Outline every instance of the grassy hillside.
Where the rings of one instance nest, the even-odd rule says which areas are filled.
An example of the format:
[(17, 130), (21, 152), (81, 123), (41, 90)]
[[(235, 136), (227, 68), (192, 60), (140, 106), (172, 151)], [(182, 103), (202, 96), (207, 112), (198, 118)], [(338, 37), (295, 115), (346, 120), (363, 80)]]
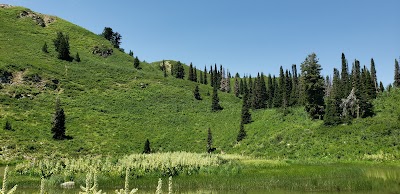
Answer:
[[(286, 117), (279, 109), (253, 111), (254, 122), (246, 126), (248, 137), (239, 144), (235, 143), (239, 125), (241, 106), (241, 100), (232, 94), (219, 93), (221, 106), (225, 109), (217, 113), (211, 112), (211, 96), (206, 95), (213, 92), (211, 86), (199, 85), (203, 101), (194, 100), (192, 91), (197, 83), (170, 77), (164, 78), (158, 62), (139, 64), (143, 68), (139, 70), (133, 68), (133, 58), (117, 49), (113, 49), (113, 54), (106, 58), (91, 53), (95, 46), (103, 46), (111, 49), (112, 45), (106, 40), (91, 32), (57, 17), (51, 17), (55, 20), (44, 28), (28, 17), (18, 17), (26, 8), (14, 7), (0, 10), (0, 73), (9, 72), (13, 75), (12, 83), (1, 83), (0, 96), (0, 127), (8, 120), (15, 131), (0, 130), (0, 160), (41, 155), (71, 156), (86, 155), (118, 155), (142, 152), (145, 140), (149, 139), (153, 150), (158, 152), (177, 151), (204, 152), (206, 147), (207, 130), (210, 126), (213, 133), (215, 147), (229, 153), (239, 153), (270, 158), (306, 159), (310, 158), (345, 159), (394, 159), (400, 157), (399, 144), (399, 125), (397, 100), (400, 96), (400, 90), (385, 94), (376, 101), (377, 116), (373, 118), (355, 120), (352, 125), (346, 125), (335, 127), (324, 127), (320, 121), (311, 121), (301, 108), (293, 108)], [(50, 132), (56, 97), (60, 97), (66, 116), (67, 135), (73, 136), (72, 140), (54, 141)], [(70, 38), (71, 55), (80, 54), (81, 62), (66, 62), (58, 59), (52, 42), (58, 31), (68, 34)], [(49, 47), (49, 53), (42, 53), (41, 49), (45, 41)]]

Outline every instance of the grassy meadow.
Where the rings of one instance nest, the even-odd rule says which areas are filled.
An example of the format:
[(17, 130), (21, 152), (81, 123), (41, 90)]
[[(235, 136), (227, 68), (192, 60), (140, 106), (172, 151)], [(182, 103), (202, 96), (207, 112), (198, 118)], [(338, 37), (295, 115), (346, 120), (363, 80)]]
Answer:
[[(269, 109), (252, 111), (253, 122), (244, 126), (248, 136), (238, 144), (235, 139), (239, 130), (242, 100), (231, 93), (218, 92), (223, 111), (211, 112), (211, 86), (187, 81), (187, 65), (184, 80), (174, 78), (169, 74), (165, 78), (160, 68), (161, 61), (149, 63), (141, 60), (140, 69), (133, 68), (133, 57), (116, 49), (108, 41), (96, 34), (55, 16), (53, 22), (44, 27), (38, 26), (30, 17), (19, 18), (20, 13), (28, 9), (20, 7), (0, 8), (0, 76), (7, 72), (13, 74), (12, 83), (0, 83), (0, 165), (12, 165), (8, 185), (18, 184), (21, 189), (39, 189), (42, 173), (52, 174), (46, 180), (46, 188), (56, 188), (65, 181), (75, 181), (77, 186), (84, 185), (86, 174), (94, 166), (99, 172), (99, 188), (110, 189), (123, 188), (125, 168), (131, 167), (131, 187), (154, 192), (159, 176), (166, 180), (173, 175), (175, 191), (185, 192), (189, 190), (232, 192), (279, 190), (310, 192), (367, 191), (380, 191), (395, 192), (400, 190), (400, 167), (398, 161), (400, 157), (400, 104), (400, 89), (383, 92), (374, 102), (376, 116), (364, 119), (356, 119), (350, 124), (327, 127), (320, 121), (311, 120), (302, 106), (286, 109)], [(66, 115), (66, 133), (73, 139), (59, 141), (53, 140), (50, 129), (57, 96)], [(52, 41), (59, 30), (69, 35), (71, 56), (79, 53), (82, 62), (59, 60)], [(207, 128), (211, 128), (216, 154), (206, 155)], [(96, 45), (114, 50), (113, 54), (107, 58), (91, 53)], [(150, 139), (153, 155), (142, 155), (145, 139)], [(193, 90), (198, 84), (203, 101), (193, 98)], [(13, 130), (2, 130), (7, 120), (11, 123)], [(43, 53), (41, 47), (47, 42), (49, 53)], [(194, 63), (201, 71), (205, 67)], [(166, 60), (174, 65), (175, 60)], [(0, 167), (0, 176), (4, 172)]]

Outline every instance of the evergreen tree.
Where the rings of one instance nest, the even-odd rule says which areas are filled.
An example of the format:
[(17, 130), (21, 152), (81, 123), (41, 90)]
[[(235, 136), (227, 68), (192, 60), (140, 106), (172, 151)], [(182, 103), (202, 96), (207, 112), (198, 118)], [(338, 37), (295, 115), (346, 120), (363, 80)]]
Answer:
[(267, 78), (268, 88), (268, 98), (267, 103), (269, 108), (272, 108), (273, 107), (274, 97), (274, 86), (272, 78), (270, 74), (269, 74)]
[(210, 128), (208, 128), (208, 133), (207, 142), (207, 146), (206, 148), (208, 153), (212, 153), (215, 149), (214, 147), (213, 149), (213, 140), (212, 133)]
[(6, 120), (6, 122), (4, 126), (4, 130), (13, 131), (14, 131), (12, 127), (11, 122), (8, 120)]
[(278, 96), (281, 98), (277, 99), (278, 101), (279, 99), (279, 103), (278, 107), (286, 107), (287, 100), (286, 95), (286, 86), (285, 82), (286, 80), (283, 68), (284, 67), (280, 66), (279, 83), (278, 81), (279, 89), (278, 88), (279, 92)]
[(374, 115), (372, 100), (373, 96), (375, 93), (375, 89), (373, 88), (370, 73), (366, 68), (365, 65), (363, 69), (362, 69), (360, 81), (361, 82), (360, 95), (359, 99), (360, 99), (359, 103), (360, 109), (360, 116), (363, 118), (369, 117)]
[(215, 87), (213, 87), (212, 105), (211, 108), (213, 112), (218, 111), (224, 109), (220, 106), (219, 101), (218, 93), (216, 85)]
[(302, 64), (301, 63), (302, 78), (304, 82), (305, 97), (306, 103), (305, 109), (313, 119), (322, 119), (324, 112), (324, 80), (321, 75), (320, 72), (322, 69), (320, 64), (318, 64), (318, 60), (316, 55), (317, 54), (313, 53), (308, 56)]
[(199, 92), (199, 88), (196, 84), (196, 86), (193, 92), (194, 94), (195, 99), (199, 100), (203, 100), (202, 99)]
[(205, 65), (204, 72), (204, 77), (203, 82), (206, 86), (208, 84), (207, 75), (207, 70)]
[(260, 78), (259, 84), (260, 90), (260, 108), (266, 108), (267, 106), (268, 95), (267, 91), (267, 87), (265, 81), (265, 77), (263, 73), (261, 73)]
[(239, 86), (239, 94), (242, 95), (244, 94), (244, 86), (243, 79), (240, 79)]
[(53, 40), (55, 47), (55, 49), (58, 53), (58, 58), (62, 60), (71, 61), (70, 52), (69, 40), (69, 36), (68, 35), (64, 35), (62, 32), (58, 32), (57, 34), (57, 38)]
[(376, 93), (378, 92), (379, 88), (378, 82), (377, 79), (376, 70), (374, 60), (375, 59), (371, 58), (371, 77), (374, 88)]
[(289, 74), (288, 70), (286, 70), (285, 73), (284, 85), (283, 90), (283, 107), (285, 108), (289, 106), (289, 102), (291, 91), (291, 82), (292, 82), (290, 77)]
[(273, 107), (281, 107), (282, 103), (282, 97), (281, 92), (278, 81), (278, 78), (274, 77), (276, 76), (274, 75), (272, 80), (273, 82), (274, 93), (273, 94), (274, 98), (273, 96)]
[(129, 52), (129, 56), (133, 57), (134, 55), (133, 51), (130, 50)]
[(396, 58), (395, 60), (395, 65), (394, 80), (394, 87), (399, 87), (400, 85), (400, 71), (399, 64)]
[(239, 142), (243, 140), (247, 135), (244, 128), (244, 124), (242, 122), (240, 125), (240, 129), (237, 136), (237, 142)]
[(197, 75), (197, 69), (198, 68), (194, 67), (193, 76), (193, 81), (197, 83), (198, 82)]
[(42, 45), (42, 50), (44, 53), (48, 53), (48, 46), (46, 42), (45, 42), (43, 46)]
[(149, 139), (146, 139), (144, 146), (144, 148), (143, 153), (146, 154), (150, 154), (151, 153), (151, 149)]
[(75, 61), (80, 62), (81, 61), (78, 51), (76, 54)]
[(357, 60), (356, 59), (353, 65), (352, 74), (352, 85), (355, 90), (355, 94), (358, 98), (360, 97), (361, 87), (361, 77), (360, 62)]
[(228, 75), (226, 79), (225, 77), (225, 82), (226, 82), (225, 86), (225, 90), (228, 94), (229, 93), (231, 92), (230, 79), (231, 77), (229, 72), (228, 70)]
[(189, 68), (188, 80), (193, 81), (194, 81), (193, 67), (192, 63), (190, 63)]
[(214, 87), (218, 88), (220, 85), (220, 72), (218, 72), (216, 64), (214, 65), (214, 69), (213, 76), (214, 84), (213, 88)]
[(201, 70), (200, 73), (199, 78), (200, 78), (199, 82), (202, 84), (204, 84), (203, 74)]
[(164, 59), (162, 62), (162, 68), (164, 77), (167, 77), (167, 70)]
[(324, 119), (324, 124), (327, 125), (336, 125), (340, 123), (341, 122), (340, 117), (340, 112), (341, 95), (340, 86), (341, 82), (339, 72), (340, 71), (335, 68), (334, 67), (334, 71), (332, 88), (330, 97), (326, 97), (326, 107)]
[(215, 85), (214, 81), (215, 83), (215, 80), (214, 73), (212, 65), (210, 67), (210, 83), (211, 87), (214, 87)]
[(241, 123), (246, 124), (250, 123), (252, 121), (251, 114), (249, 108), (250, 108), (249, 103), (250, 105), (249, 100), (249, 94), (247, 93), (245, 93), (243, 97), (243, 101), (241, 115)]
[(239, 97), (240, 93), (239, 83), (238, 78), (238, 74), (236, 74), (235, 78), (234, 93), (236, 97)]
[(53, 134), (53, 139), (60, 140), (62, 140), (66, 138), (65, 133), (66, 129), (65, 124), (65, 116), (64, 111), (60, 106), (60, 101), (57, 97), (55, 111), (52, 122), (52, 127), (51, 131)]
[(298, 81), (297, 69), (296, 64), (293, 64), (292, 67), (293, 76), (292, 81), (292, 88), (290, 96), (290, 105), (293, 106), (297, 105), (299, 92)]
[(351, 85), (348, 69), (348, 63), (345, 57), (344, 53), (342, 53), (342, 57), (341, 58), (342, 64), (341, 81), (341, 85), (340, 90), (342, 91), (341, 94), (341, 98), (346, 98), (349, 94), (351, 90), (352, 86)]
[(382, 82), (380, 81), (379, 89), (381, 93), (384, 92), (385, 89)]
[(136, 56), (134, 60), (134, 68), (139, 69), (140, 67), (139, 68), (140, 62), (140, 61), (137, 56)]
[[(101, 35), (103, 37), (111, 42), (115, 49), (116, 48), (120, 48), (121, 41), (122, 37), (118, 32), (113, 32), (112, 28), (108, 27), (105, 27)], [(133, 57), (133, 52), (132, 55)]]
[(171, 70), (172, 75), (176, 77), (174, 78), (184, 79), (184, 68), (180, 61), (179, 61), (174, 65), (173, 66), (173, 70)]

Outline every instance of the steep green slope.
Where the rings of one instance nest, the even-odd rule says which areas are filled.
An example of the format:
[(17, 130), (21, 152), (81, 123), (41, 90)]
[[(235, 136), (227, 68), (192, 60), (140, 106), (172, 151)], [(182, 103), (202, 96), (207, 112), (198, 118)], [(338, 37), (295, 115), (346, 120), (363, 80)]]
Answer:
[[(400, 108), (396, 103), (400, 96), (400, 91), (395, 90), (380, 97), (375, 102), (377, 117), (355, 120), (352, 125), (343, 125), (335, 127), (324, 127), (322, 122), (310, 120), (302, 108), (291, 108), (289, 114), (284, 116), (281, 110), (270, 109), (253, 111), (254, 122), (245, 126), (248, 136), (242, 143), (236, 144), (242, 102), (232, 94), (219, 93), (221, 105), (225, 108), (219, 112), (211, 112), (211, 96), (206, 95), (213, 92), (211, 87), (199, 84), (203, 101), (194, 100), (192, 91), (197, 84), (186, 80), (175, 79), (171, 76), (164, 78), (159, 66), (160, 62), (149, 63), (141, 62), (141, 70), (133, 69), (133, 58), (117, 49), (113, 49), (113, 54), (105, 58), (92, 53), (94, 46), (113, 48), (108, 41), (89, 31), (56, 17), (49, 17), (55, 20), (43, 28), (29, 17), (18, 18), (25, 8), (16, 7), (0, 9), (0, 73), (9, 72), (13, 75), (11, 83), (2, 83), (0, 88), (0, 126), (4, 126), (7, 120), (11, 122), (14, 131), (0, 130), (0, 160), (17, 157), (43, 155), (117, 155), (142, 152), (145, 140), (149, 138), (153, 151), (159, 152), (183, 150), (193, 152), (204, 152), (206, 147), (207, 130), (210, 126), (213, 133), (215, 147), (229, 153), (239, 153), (270, 158), (311, 159), (395, 159), (400, 157), (398, 117)], [(73, 136), (73, 140), (54, 141), (50, 131), (56, 96), (60, 97), (67, 119), (67, 135)], [(58, 60), (52, 41), (59, 30), (70, 36), (71, 55), (80, 54), (81, 62), (69, 62)], [(45, 41), (49, 47), (49, 53), (42, 53), (41, 49)]]

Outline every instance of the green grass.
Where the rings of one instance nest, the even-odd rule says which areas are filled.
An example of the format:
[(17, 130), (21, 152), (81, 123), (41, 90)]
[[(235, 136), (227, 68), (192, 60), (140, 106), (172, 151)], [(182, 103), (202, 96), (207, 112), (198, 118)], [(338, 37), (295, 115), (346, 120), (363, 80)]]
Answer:
[[(133, 69), (133, 58), (115, 48), (112, 56), (105, 58), (92, 54), (92, 47), (102, 45), (113, 48), (108, 41), (89, 31), (59, 18), (44, 28), (37, 25), (29, 18), (16, 18), (26, 8), (16, 7), (0, 10), (0, 70), (20, 74), (28, 78), (36, 74), (42, 78), (41, 82), (24, 81), (20, 84), (2, 84), (0, 88), (0, 126), (4, 126), (6, 120), (10, 120), (15, 131), (5, 131), (0, 129), (0, 161), (3, 163), (47, 156), (54, 157), (74, 157), (86, 155), (120, 156), (132, 153), (141, 153), (146, 139), (150, 140), (152, 150), (156, 152), (178, 151), (197, 152), (205, 152), (206, 147), (207, 129), (211, 128), (214, 140), (214, 146), (227, 153), (236, 153), (270, 159), (283, 159), (313, 161), (360, 160), (386, 161), (400, 159), (399, 136), (399, 105), (400, 91), (395, 90), (380, 97), (374, 102), (377, 114), (374, 118), (357, 119), (350, 125), (343, 125), (335, 127), (325, 127), (321, 121), (311, 121), (301, 107), (289, 109), (289, 114), (284, 115), (282, 110), (271, 109), (252, 111), (254, 122), (245, 126), (248, 136), (240, 145), (235, 142), (239, 126), (242, 101), (231, 94), (219, 93), (220, 102), (224, 109), (219, 112), (211, 112), (211, 96), (206, 96), (213, 91), (210, 86), (200, 85), (201, 101), (195, 100), (192, 92), (196, 84), (190, 81), (176, 79), (171, 76), (164, 78), (158, 66), (160, 62), (149, 63), (141, 62), (141, 70)], [(50, 131), (56, 96), (59, 96), (66, 115), (67, 135), (73, 136), (73, 140), (57, 141), (53, 140)], [(58, 60), (52, 41), (58, 31), (68, 34), (70, 38), (71, 56), (78, 52), (82, 61), (78, 63)], [(43, 53), (40, 48), (47, 42), (49, 53)], [(59, 80), (58, 86), (52, 81)], [(15, 96), (26, 96), (23, 98), (15, 98)], [(147, 84), (145, 89), (140, 87)]]

